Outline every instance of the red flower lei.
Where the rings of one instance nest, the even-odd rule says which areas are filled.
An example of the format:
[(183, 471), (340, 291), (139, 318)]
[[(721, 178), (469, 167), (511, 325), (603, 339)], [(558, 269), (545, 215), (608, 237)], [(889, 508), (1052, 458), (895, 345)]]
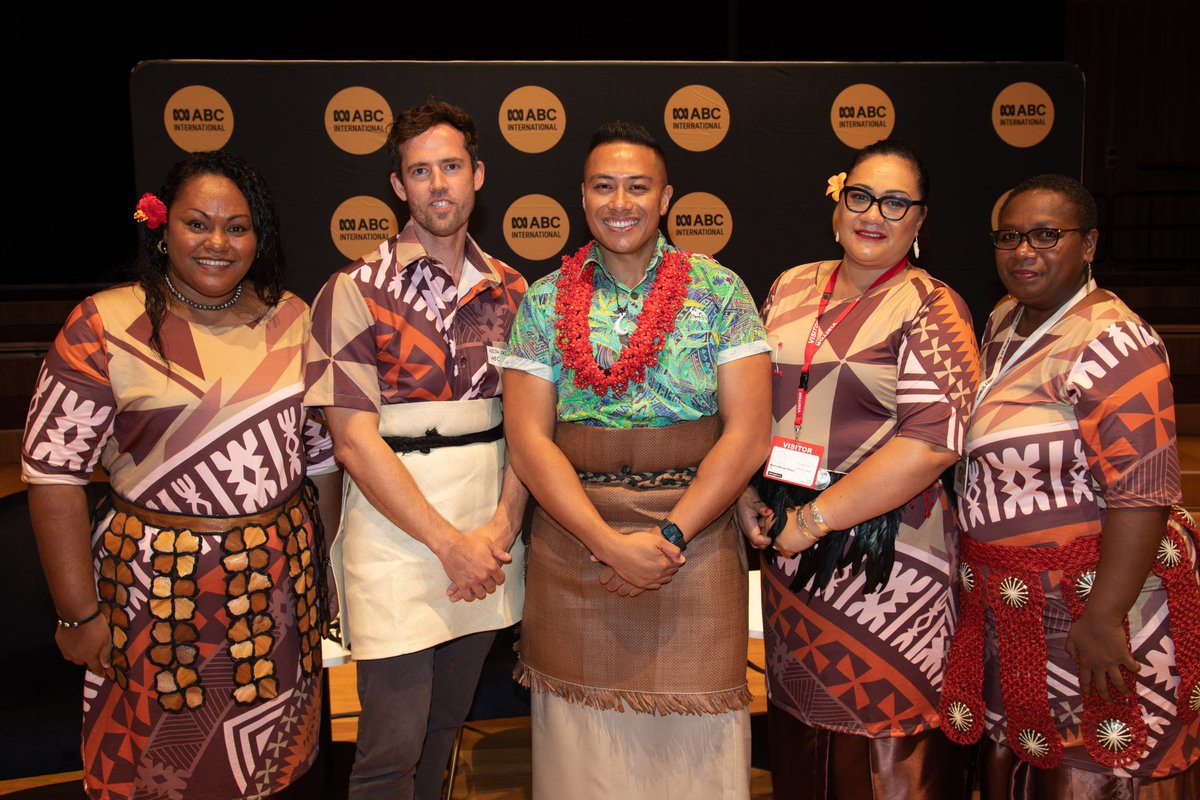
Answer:
[(654, 282), (644, 301), (635, 330), (616, 362), (607, 370), (600, 367), (593, 356), (589, 316), (594, 289), (594, 263), (584, 268), (585, 260), (593, 245), (589, 243), (572, 256), (565, 256), (556, 287), (556, 341), (565, 367), (574, 371), (574, 385), (581, 389), (590, 387), (597, 396), (602, 396), (611, 390), (617, 393), (623, 392), (630, 382), (639, 383), (644, 380), (646, 367), (655, 365), (667, 337), (675, 328), (675, 321), (686, 297), (689, 284), (692, 252), (683, 250), (666, 251), (658, 268)]

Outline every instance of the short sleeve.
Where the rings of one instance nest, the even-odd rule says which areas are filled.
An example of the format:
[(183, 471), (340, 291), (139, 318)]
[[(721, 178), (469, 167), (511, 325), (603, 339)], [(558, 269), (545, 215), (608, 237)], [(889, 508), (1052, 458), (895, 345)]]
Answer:
[(896, 402), (897, 406), (897, 434), (961, 453), (971, 406), (979, 379), (979, 357), (970, 314), (961, 298), (946, 286), (935, 283), (918, 310), (901, 342), (897, 368)]
[(526, 294), (517, 311), (509, 336), (503, 367), (527, 372), (545, 380), (553, 382), (554, 335), (553, 314), (556, 296), (555, 285), (558, 273), (556, 272), (535, 282)]
[(769, 351), (765, 328), (756, 310), (748, 289), (740, 277), (728, 269), (721, 269), (713, 278), (714, 291), (719, 299), (719, 313), (717, 319), (717, 352), (716, 357), (718, 365), (749, 356)]
[(116, 409), (108, 374), (108, 364), (103, 323), (93, 301), (89, 298), (73, 310), (46, 357), (38, 378), (26, 423), (22, 447), (22, 478), (26, 483), (84, 485), (89, 482), (105, 444), (112, 433)]
[(305, 405), (309, 407), (341, 407), (378, 413), (381, 404), (377, 362), (379, 354), (375, 336), (375, 319), (366, 300), (350, 275), (343, 272), (335, 274), (321, 291), (312, 307), (312, 329), (305, 353)]
[(336, 471), (338, 466), (334, 458), (333, 443), (323, 412), (318, 408), (308, 408), (306, 412), (303, 425), (303, 443), (306, 466), (306, 474), (310, 476), (325, 474)]
[(1165, 348), (1153, 330), (1139, 321), (1119, 320), (1110, 324), (1084, 348), (1073, 364), (1064, 387), (1067, 401), (1073, 403), (1088, 466), (1109, 508), (1166, 506), (1179, 501), (1181, 494), (1172, 383)]

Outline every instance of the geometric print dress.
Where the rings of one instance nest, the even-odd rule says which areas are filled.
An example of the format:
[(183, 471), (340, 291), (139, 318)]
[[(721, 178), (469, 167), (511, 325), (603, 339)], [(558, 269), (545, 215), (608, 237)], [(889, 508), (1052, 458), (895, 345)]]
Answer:
[[(867, 592), (865, 570), (848, 567), (835, 571), (827, 587), (810, 595), (809, 587), (791, 587), (800, 558), (765, 557), (761, 574), (769, 701), (811, 727), (875, 738), (910, 736), (938, 726), (937, 699), (946, 647), (953, 629), (953, 585), (957, 563), (956, 533), (950, 503), (937, 479), (901, 508), (893, 568), (883, 589)], [(969, 311), (957, 293), (921, 269), (911, 266), (884, 285), (865, 293), (814, 354), (799, 440), (825, 448), (820, 467), (847, 474), (895, 436), (907, 437), (960, 453), (968, 414), (978, 377), (978, 356)], [(838, 263), (826, 261), (798, 266), (780, 275), (762, 308), (773, 359), (773, 435), (793, 439), (796, 397), (807, 341), (816, 318), (823, 287)], [(830, 303), (822, 319), (827, 325), (844, 311), (850, 300)]]
[[(1100, 289), (1101, 300), (1071, 310), (1015, 361), (1011, 360), (1025, 339), (1014, 332), (1007, 353), (1011, 364), (974, 410), (967, 436), (968, 468), (966, 489), (957, 500), (964, 536), (985, 546), (1005, 546), (1010, 553), (1026, 549), (1046, 561), (1103, 535), (1107, 508), (1169, 507), (1181, 497), (1172, 386), (1165, 348), (1155, 331), (1111, 293)], [(1135, 754), (1125, 733), (1090, 743), (1094, 752), (1126, 762), (1120, 767), (1106, 767), (1094, 759), (1085, 745), (1092, 726), (1085, 724), (1076, 663), (1064, 647), (1073, 618), (1066, 594), (1085, 598), (1092, 573), (1082, 573), (1088, 580), (1070, 584), (1059, 562), (1041, 575), (1041, 590), (999, 582), (998, 602), (985, 592), (983, 698), (987, 708), (982, 723), (986, 733), (1027, 759), (1056, 758), (1059, 741), (1063, 766), (1126, 777), (1162, 777), (1179, 772), (1200, 758), (1200, 717), (1177, 707), (1180, 679), (1172, 628), (1180, 625), (1194, 642), (1198, 608), (1175, 617), (1157, 563), (1127, 617), (1132, 652), (1139, 665), (1136, 706), (1129, 712), (1144, 721), (1145, 750)], [(1001, 647), (996, 619), (1010, 605), (1016, 609), (1041, 594), (1042, 612), (1034, 635), (1045, 637), (1045, 665), (1029, 668), (1038, 648)], [(1032, 721), (1010, 725), (1002, 691), (1002, 675), (1033, 672), (1037, 707), (1050, 709), (1041, 726)], [(1003, 343), (1012, 329), (1017, 303), (1008, 296), (992, 312), (982, 340), (984, 375), (990, 375)], [(1165, 537), (1156, 560), (1186, 572), (1184, 583), (1195, 586), (1195, 553), (1191, 536), (1175, 523), (1174, 545)], [(992, 567), (964, 563), (963, 597), (988, 585)], [(966, 718), (947, 720), (965, 727)]]
[(125, 284), (91, 296), (73, 311), (45, 360), (31, 405), (23, 445), (23, 477), (27, 483), (85, 485), (99, 462), (109, 473), (112, 495), (106, 509), (98, 512), (92, 542), (100, 608), (113, 636), (112, 666), (103, 676), (85, 672), (83, 746), (85, 791), (93, 798), (253, 798), (277, 792), (302, 775), (315, 759), (321, 705), (320, 600), (319, 551), (314, 540), (315, 502), (304, 476), (333, 470), (332, 447), (323, 425), (303, 413), (303, 350), (310, 326), (307, 305), (289, 292), (259, 320), (218, 328), (193, 324), (167, 311), (160, 330), (169, 365), (148, 345), (150, 328), (140, 287)]

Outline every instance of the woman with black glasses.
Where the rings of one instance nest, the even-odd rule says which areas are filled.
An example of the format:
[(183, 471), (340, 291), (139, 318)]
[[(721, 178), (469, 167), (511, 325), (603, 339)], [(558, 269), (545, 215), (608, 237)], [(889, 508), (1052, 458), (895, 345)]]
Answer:
[(776, 798), (959, 798), (963, 786), (962, 755), (938, 730), (937, 696), (945, 647), (952, 629), (951, 589), (956, 561), (953, 517), (939, 478), (958, 458), (979, 370), (975, 339), (966, 305), (949, 287), (909, 261), (919, 255), (918, 235), (927, 215), (928, 176), (917, 155), (906, 145), (885, 140), (860, 151), (850, 171), (830, 178), (835, 236), (843, 251), (841, 259), (806, 264), (785, 272), (776, 282), (763, 308), (774, 363), (774, 440), (766, 467), (739, 503), (739, 520), (751, 544), (775, 550), (763, 558), (763, 607), (768, 667), (771, 764)]
[(1109, 291), (1097, 288), (1090, 269), (1098, 238), (1095, 200), (1077, 180), (1045, 174), (1016, 186), (1002, 206), (994, 239), (998, 272), (1009, 293), (991, 314), (983, 339), (983, 375), (966, 438), (965, 484), (957, 499), (962, 530), (958, 630), (952, 643), (941, 703), (943, 728), (956, 742), (971, 743), (985, 735), (982, 797), (1025, 798), (1101, 797), (1178, 798), (1200, 796), (1200, 746), (1200, 592), (1197, 585), (1193, 521), (1170, 506), (1181, 498), (1173, 397), (1166, 351), (1156, 332)]

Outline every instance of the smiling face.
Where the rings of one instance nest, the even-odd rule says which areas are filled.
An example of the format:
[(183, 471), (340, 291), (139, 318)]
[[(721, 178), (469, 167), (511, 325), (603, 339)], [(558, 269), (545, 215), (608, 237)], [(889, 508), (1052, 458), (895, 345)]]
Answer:
[(190, 299), (203, 304), (218, 304), (229, 299), (252, 265), (256, 254), (257, 236), (253, 227), (250, 205), (232, 180), (219, 175), (205, 174), (190, 179), (180, 188), (169, 209), (167, 228), (163, 236), (167, 246), (168, 268), (172, 282), (179, 291)]
[(473, 210), (475, 193), (484, 183), (484, 166), (482, 160), (472, 169), (471, 157), (466, 148), (463, 132), (443, 122), (399, 145), (401, 172), (391, 174), (392, 185), (398, 197), (407, 203), (412, 219), (417, 226), (436, 237), (449, 237), (464, 229)]
[[(1083, 232), (1064, 232), (1054, 248), (1033, 249), (1025, 239), (1015, 250), (996, 250), (996, 260), (999, 276), (1010, 294), (1027, 308), (1027, 321), (1047, 318), (1073, 295), (1086, 279), (1086, 263), (1094, 258), (1098, 234), (1094, 228)], [(1078, 212), (1068, 197), (1059, 192), (1046, 189), (1033, 189), (1010, 199), (998, 222), (998, 228), (1023, 232), (1036, 228), (1070, 229), (1080, 227)]]
[(673, 191), (667, 180), (665, 167), (655, 152), (648, 146), (618, 141), (600, 145), (591, 152), (585, 164), (582, 191), (583, 206), (589, 229), (604, 253), (605, 265), (623, 264), (635, 270), (647, 268), (657, 239), (659, 218), (666, 213)]
[[(838, 204), (834, 217), (834, 223), (843, 249), (845, 262), (851, 266), (873, 271), (888, 269), (904, 257), (924, 222), (926, 211), (924, 206), (913, 206), (902, 220), (895, 221), (887, 220), (880, 214), (878, 204), (873, 204), (864, 212), (851, 212), (843, 202)], [(894, 196), (912, 200), (925, 200), (919, 193), (918, 175), (912, 164), (904, 158), (892, 155), (875, 155), (862, 160), (847, 177), (845, 187), (860, 187), (876, 197)]]

